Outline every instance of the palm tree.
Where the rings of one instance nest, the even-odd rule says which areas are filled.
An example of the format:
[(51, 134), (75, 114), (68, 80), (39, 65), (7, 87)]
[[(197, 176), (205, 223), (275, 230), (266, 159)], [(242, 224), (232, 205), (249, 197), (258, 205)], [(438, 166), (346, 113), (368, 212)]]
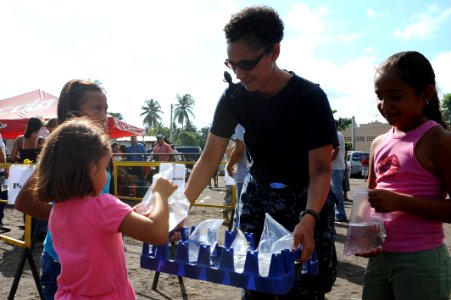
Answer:
[(121, 113), (108, 112), (108, 114), (114, 117), (119, 120), (124, 120), (124, 119)]
[(142, 112), (141, 112), (140, 116), (145, 116), (143, 120), (143, 124), (145, 124), (148, 128), (152, 128), (158, 124), (161, 120), (160, 114), (164, 112), (161, 111), (161, 107), (158, 101), (151, 99), (149, 100), (145, 100), (145, 105), (141, 107)]
[(175, 106), (174, 113), (174, 120), (178, 120), (177, 121), (182, 127), (182, 132), (183, 130), (183, 126), (188, 122), (190, 122), (190, 116), (194, 118), (194, 115), (192, 110), (195, 104), (195, 100), (193, 98), (190, 94), (185, 94), (181, 97), (178, 93), (176, 97), (178, 102)]
[(443, 117), (448, 124), (449, 125), (451, 126), (451, 93), (448, 93), (443, 95), (442, 104), (442, 109)]

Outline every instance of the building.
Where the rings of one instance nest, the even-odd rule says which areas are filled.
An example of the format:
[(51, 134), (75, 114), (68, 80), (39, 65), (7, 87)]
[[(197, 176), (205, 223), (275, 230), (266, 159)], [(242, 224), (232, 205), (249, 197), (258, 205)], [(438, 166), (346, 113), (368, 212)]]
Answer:
[[(360, 126), (356, 126), (354, 132), (354, 138), (355, 142), (352, 149), (358, 151), (370, 151), (371, 144), (374, 139), (378, 136), (385, 133), (389, 130), (390, 126), (388, 123), (383, 123), (377, 121), (367, 124), (361, 124)], [(352, 127), (348, 127), (343, 133), (342, 131), (345, 141), (352, 144), (353, 136), (352, 131)]]

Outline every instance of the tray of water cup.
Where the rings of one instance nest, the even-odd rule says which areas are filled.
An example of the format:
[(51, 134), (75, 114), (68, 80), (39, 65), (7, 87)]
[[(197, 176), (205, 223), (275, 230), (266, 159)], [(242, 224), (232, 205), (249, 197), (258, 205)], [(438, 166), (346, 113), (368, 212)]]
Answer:
[[(174, 244), (155, 246), (144, 243), (141, 256), (140, 264), (142, 268), (175, 275), (253, 290), (275, 294), (284, 294), (290, 290), (294, 284), (296, 273), (295, 261), (300, 256), (300, 250), (294, 251), (286, 249), (276, 254), (261, 255), (255, 250), (253, 234), (243, 233), (249, 242), (249, 248), (245, 255), (234, 255), (234, 250), (231, 246), (237, 231), (225, 231), (224, 245), (216, 244), (213, 251), (208, 244), (190, 245), (195, 242), (189, 239), (190, 228), (180, 228), (181, 240)], [(312, 258), (298, 267), (302, 276), (314, 276), (318, 274), (318, 263), (315, 251)], [(193, 261), (190, 249), (198, 251), (195, 256), (197, 259)]]

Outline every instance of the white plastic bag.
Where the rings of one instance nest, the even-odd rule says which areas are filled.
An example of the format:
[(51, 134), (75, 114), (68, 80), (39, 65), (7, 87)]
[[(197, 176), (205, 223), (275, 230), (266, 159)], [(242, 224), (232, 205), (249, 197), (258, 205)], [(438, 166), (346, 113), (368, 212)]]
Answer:
[[(184, 196), (186, 167), (184, 164), (162, 163), (160, 166), (160, 173), (154, 175), (152, 182), (156, 182), (156, 178), (163, 177), (169, 180), (178, 186), (176, 191), (168, 198), (169, 214), (169, 231), (173, 230), (176, 226), (188, 216), (190, 204), (185, 195)], [(139, 213), (143, 213), (151, 209), (153, 201), (152, 196), (153, 195), (152, 191), (153, 183), (147, 191), (143, 198), (142, 202), (138, 205), (137, 212)]]
[(234, 266), (235, 272), (242, 273), (244, 269), (245, 260), (246, 258), (247, 252), (250, 246), (250, 244), (241, 230), (237, 228), (236, 230), (236, 234), (235, 238), (232, 243), (231, 248), (233, 248), (234, 262)]
[(188, 240), (189, 244), (189, 262), (197, 262), (199, 252), (200, 244), (210, 245), (210, 254), (213, 252), (218, 240), (220, 226), (223, 224), (224, 219), (209, 219), (200, 223), (190, 235)]
[(291, 233), (276, 221), (267, 213), (265, 215), (264, 227), (258, 247), (257, 246), (258, 256), (259, 272), (260, 276), (268, 276), (272, 254), (276, 254), (280, 252), (285, 249), (290, 249), (292, 244), (293, 238)]
[(347, 256), (354, 255), (358, 253), (366, 253), (376, 248), (381, 247), (385, 239), (385, 228), (383, 222), (384, 220), (391, 215), (384, 216), (374, 212), (374, 211), (370, 206), (368, 199), (368, 189), (359, 189), (354, 194), (350, 220), (348, 228), (347, 235), (344, 245), (344, 255)]

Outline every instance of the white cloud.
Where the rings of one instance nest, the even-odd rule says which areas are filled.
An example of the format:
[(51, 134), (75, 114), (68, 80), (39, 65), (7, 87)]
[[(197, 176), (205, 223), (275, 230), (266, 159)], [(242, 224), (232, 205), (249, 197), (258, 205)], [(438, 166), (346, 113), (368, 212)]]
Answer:
[(286, 23), (288, 31), (294, 28), (299, 34), (285, 38), (278, 63), (279, 67), (292, 69), (298, 75), (320, 84), (327, 94), (332, 108), (337, 110), (335, 117), (349, 118), (355, 116), (358, 123), (365, 123), (376, 120), (374, 115), (378, 114), (375, 101), (373, 83), (374, 68), (376, 57), (372, 54), (374, 50), (370, 48), (365, 49), (364, 53), (352, 60), (334, 62), (327, 59), (319, 59), (316, 54), (315, 48), (328, 42), (336, 40), (351, 44), (367, 33), (353, 34), (345, 34), (338, 37), (328, 38), (325, 19), (330, 17), (327, 9), (321, 10), (311, 10), (304, 4), (296, 4), (290, 13)]
[(352, 42), (357, 40), (367, 35), (367, 33), (365, 32), (361, 33), (352, 33), (344, 35), (341, 35), (337, 37), (337, 41), (340, 43), (344, 43), (343, 44)]
[(292, 9), (288, 15), (285, 23), (286, 27), (298, 38), (302, 40), (305, 45), (312, 49), (317, 45), (323, 43), (327, 40), (324, 34), (324, 23), (321, 17), (327, 16), (329, 12), (328, 8), (324, 6), (315, 11), (310, 9), (305, 3), (299, 3), (294, 5)]
[(431, 60), (431, 63), (433, 66), (436, 77), (436, 82), (440, 99), (443, 94), (451, 93), (451, 81), (449, 80), (450, 76), (449, 77), (451, 66), (451, 51), (441, 53)]
[(39, 88), (57, 95), (66, 81), (73, 78), (92, 79), (100, 80), (107, 91), (110, 112), (121, 112), (127, 121), (136, 125), (141, 125), (140, 109), (146, 99), (152, 98), (159, 101), (165, 114), (163, 118), (164, 123), (169, 124), (169, 103), (174, 103), (176, 94), (190, 93), (196, 101), (194, 112), (196, 116), (195, 123), (204, 126), (211, 122), (216, 103), (225, 85), (222, 81), (224, 68), (222, 62), (225, 57), (224, 36), (222, 28), (232, 13), (238, 9), (232, 3), (224, 0), (202, 0), (198, 1), (178, 1), (176, 10), (170, 2), (135, 1), (130, 4), (116, 1), (106, 2), (78, 1), (72, 5), (57, 1), (23, 4), (19, 2), (9, 5), (0, 4), (0, 36), (5, 43), (0, 49), (0, 64), (2, 68), (0, 75), (0, 99)]
[(451, 8), (448, 8), (436, 16), (424, 13), (414, 15), (410, 17), (410, 23), (403, 29), (398, 29), (394, 31), (394, 36), (399, 39), (403, 41), (408, 41), (412, 39), (418, 38), (424, 40), (428, 39), (432, 39), (441, 26), (447, 19), (451, 14)]

